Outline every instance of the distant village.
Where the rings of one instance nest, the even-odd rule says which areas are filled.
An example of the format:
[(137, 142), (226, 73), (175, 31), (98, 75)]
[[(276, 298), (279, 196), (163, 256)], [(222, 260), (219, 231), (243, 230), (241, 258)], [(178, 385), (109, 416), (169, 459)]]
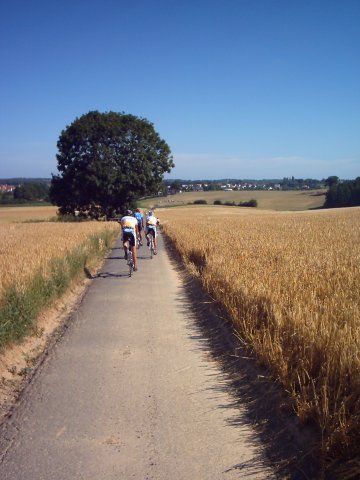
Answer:
[[(324, 187), (324, 180), (306, 179), (297, 179), (293, 177), (269, 180), (198, 180), (194, 181), (184, 180), (164, 180), (163, 187), (158, 195), (173, 195), (177, 193), (188, 192), (221, 191), (265, 190), (303, 190), (318, 189)], [(0, 179), (0, 203), (10, 203), (16, 200), (26, 201), (35, 200), (45, 201), (48, 200), (48, 191), (50, 183), (50, 179), (22, 179), (3, 180)]]
[(49, 187), (50, 181), (47, 179), (27, 179), (18, 178), (18, 179), (0, 180), (0, 205), (34, 202), (49, 202)]
[(296, 179), (293, 177), (278, 180), (224, 181), (202, 181), (190, 182), (181, 180), (165, 181), (167, 188), (167, 193), (171, 195), (184, 192), (199, 192), (215, 190), (220, 191), (262, 190), (306, 190), (322, 188), (324, 185), (324, 181), (312, 179)]
[(0, 184), (0, 193), (13, 193), (16, 187), (16, 185)]

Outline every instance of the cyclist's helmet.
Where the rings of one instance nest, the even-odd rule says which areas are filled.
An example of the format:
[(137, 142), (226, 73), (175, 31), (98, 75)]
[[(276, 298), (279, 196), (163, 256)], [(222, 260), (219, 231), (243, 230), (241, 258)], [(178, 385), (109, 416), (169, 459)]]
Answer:
[(140, 212), (140, 209), (138, 208), (137, 207), (136, 212)]
[(148, 216), (153, 216), (153, 211), (150, 210), (148, 213)]
[(133, 214), (134, 213), (130, 210), (126, 210), (126, 215), (128, 216), (132, 216)]

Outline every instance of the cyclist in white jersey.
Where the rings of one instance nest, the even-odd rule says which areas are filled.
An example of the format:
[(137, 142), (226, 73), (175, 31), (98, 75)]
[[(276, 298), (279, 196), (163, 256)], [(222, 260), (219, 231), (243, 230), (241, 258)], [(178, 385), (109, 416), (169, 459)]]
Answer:
[(128, 241), (133, 255), (134, 265), (134, 271), (138, 270), (137, 269), (136, 243), (136, 241), (138, 234), (138, 223), (136, 218), (134, 218), (132, 210), (127, 210), (125, 215), (121, 218), (120, 222), (122, 230), (122, 238), (125, 254), (125, 260), (127, 257), (127, 247), (124, 243)]
[(158, 254), (157, 253), (157, 227), (160, 223), (159, 219), (156, 217), (152, 211), (149, 211), (147, 215), (146, 222), (146, 231), (147, 245), (149, 246), (150, 242), (149, 239), (149, 235), (153, 235), (154, 247), (154, 255)]

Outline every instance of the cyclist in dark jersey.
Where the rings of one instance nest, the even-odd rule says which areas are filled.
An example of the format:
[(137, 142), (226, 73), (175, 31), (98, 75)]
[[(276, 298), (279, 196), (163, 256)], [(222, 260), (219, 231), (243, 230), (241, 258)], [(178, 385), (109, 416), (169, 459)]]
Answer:
[(138, 208), (137, 208), (134, 214), (134, 217), (137, 219), (138, 223), (139, 242), (140, 246), (142, 246), (142, 232), (144, 228), (143, 215), (140, 209)]

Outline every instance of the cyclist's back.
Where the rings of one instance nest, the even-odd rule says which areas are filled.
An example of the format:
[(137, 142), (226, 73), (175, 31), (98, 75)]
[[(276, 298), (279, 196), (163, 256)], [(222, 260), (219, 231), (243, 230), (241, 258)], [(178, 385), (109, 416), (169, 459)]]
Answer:
[(132, 210), (127, 210), (125, 214), (121, 219), (120, 222), (122, 229), (122, 237), (125, 254), (125, 258), (127, 258), (127, 252), (129, 247), (132, 251), (134, 262), (134, 269), (136, 272), (137, 268), (136, 243), (136, 237), (138, 229), (137, 221), (132, 215)]
[(149, 211), (147, 215), (146, 222), (146, 232), (147, 244), (149, 247), (149, 235), (153, 235), (154, 247), (154, 253), (156, 256), (157, 250), (157, 226), (159, 225), (159, 221), (152, 211)]

